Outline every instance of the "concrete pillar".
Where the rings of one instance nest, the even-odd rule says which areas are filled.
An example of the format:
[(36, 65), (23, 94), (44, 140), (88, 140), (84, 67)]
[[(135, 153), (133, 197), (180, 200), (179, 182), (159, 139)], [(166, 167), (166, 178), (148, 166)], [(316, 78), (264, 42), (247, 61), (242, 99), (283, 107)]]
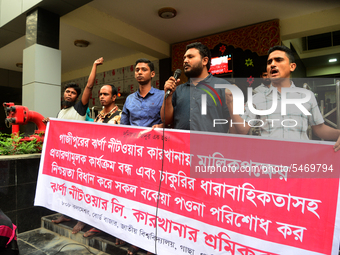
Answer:
[(23, 96), (22, 105), (27, 106), (31, 110), (38, 112), (44, 116), (49, 117), (55, 117), (60, 109), (61, 73), (61, 52), (59, 49), (59, 21), (60, 17), (56, 14), (50, 12), (40, 8), (38, 8), (27, 14), (26, 21), (26, 47), (23, 52)]

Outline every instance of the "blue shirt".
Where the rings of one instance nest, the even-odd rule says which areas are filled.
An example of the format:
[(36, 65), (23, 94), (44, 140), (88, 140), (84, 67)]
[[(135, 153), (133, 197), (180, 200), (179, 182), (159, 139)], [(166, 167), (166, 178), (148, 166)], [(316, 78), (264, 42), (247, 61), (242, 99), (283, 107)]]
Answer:
[(152, 127), (153, 125), (162, 123), (160, 115), (160, 110), (162, 106), (164, 97), (164, 91), (151, 87), (150, 91), (147, 94), (144, 98), (140, 95), (139, 90), (132, 94), (128, 96), (124, 105), (121, 116), (121, 120), (120, 124), (125, 125), (139, 126), (146, 127)]

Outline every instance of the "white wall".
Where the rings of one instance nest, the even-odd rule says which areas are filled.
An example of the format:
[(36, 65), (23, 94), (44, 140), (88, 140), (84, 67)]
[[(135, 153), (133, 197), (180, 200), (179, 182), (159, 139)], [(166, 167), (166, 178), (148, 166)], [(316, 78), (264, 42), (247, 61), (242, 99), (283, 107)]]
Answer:
[(12, 20), (26, 11), (40, 2), (44, 1), (42, 0), (0, 0), (0, 27), (1, 27)]

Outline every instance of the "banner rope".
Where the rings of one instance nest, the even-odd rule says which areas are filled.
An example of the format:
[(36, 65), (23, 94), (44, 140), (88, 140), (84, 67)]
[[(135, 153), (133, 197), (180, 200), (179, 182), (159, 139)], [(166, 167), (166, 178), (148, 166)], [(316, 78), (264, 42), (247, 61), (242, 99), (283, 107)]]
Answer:
[(157, 246), (158, 228), (158, 223), (157, 225), (158, 219), (158, 211), (159, 207), (160, 193), (163, 176), (164, 164), (164, 158), (165, 140), (165, 110), (166, 106), (164, 102), (164, 123), (162, 131), (163, 140), (162, 145), (162, 157), (161, 172), (159, 184), (157, 199), (156, 210), (156, 215), (155, 213), (156, 218), (155, 225), (156, 225), (155, 232), (155, 254), (157, 255)]

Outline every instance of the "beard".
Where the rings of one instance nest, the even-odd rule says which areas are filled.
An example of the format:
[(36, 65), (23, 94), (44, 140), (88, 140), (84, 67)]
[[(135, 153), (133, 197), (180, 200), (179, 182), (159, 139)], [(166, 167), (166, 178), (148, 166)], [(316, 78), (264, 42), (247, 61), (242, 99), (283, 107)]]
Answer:
[(64, 107), (68, 108), (74, 106), (76, 102), (74, 101), (70, 102), (72, 101), (68, 101), (62, 100), (62, 104), (61, 102), (62, 106), (63, 107)]
[(202, 63), (199, 63), (199, 64), (195, 66), (191, 66), (191, 70), (190, 71), (186, 71), (184, 68), (184, 71), (185, 75), (189, 78), (194, 78), (199, 77), (199, 74), (200, 76), (203, 70), (203, 66)]
[(135, 78), (137, 81), (139, 85), (147, 85), (152, 79), (151, 75), (150, 77), (146, 76), (143, 76), (143, 80), (138, 80), (136, 76)]

